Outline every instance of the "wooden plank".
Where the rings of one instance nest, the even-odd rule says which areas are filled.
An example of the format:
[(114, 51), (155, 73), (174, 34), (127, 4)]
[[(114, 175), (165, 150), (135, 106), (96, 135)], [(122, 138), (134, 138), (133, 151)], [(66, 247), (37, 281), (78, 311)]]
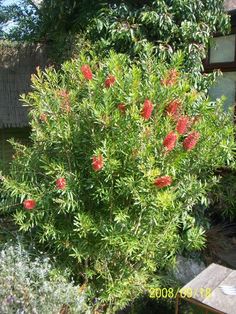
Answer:
[(233, 270), (213, 263), (210, 265), (203, 271), (191, 281), (184, 286), (184, 287), (179, 290), (184, 292), (188, 287), (192, 292), (192, 299), (194, 299), (201, 302), (205, 299), (206, 295), (206, 288), (211, 289), (212, 293), (216, 287), (218, 287), (221, 283)]
[[(188, 300), (188, 302), (196, 305), (200, 308), (205, 310), (205, 313), (210, 314), (216, 313), (219, 314), (228, 314), (226, 313), (221, 311), (209, 306), (197, 301), (193, 299), (186, 299), (187, 302)], [(202, 314), (202, 311), (201, 312)]]
[(221, 282), (219, 284), (212, 292), (212, 296), (208, 298), (206, 298), (201, 302), (203, 303), (225, 313), (230, 314), (235, 314), (236, 312), (236, 296), (225, 295), (219, 287), (219, 285), (231, 285), (236, 286), (236, 271), (234, 270)]

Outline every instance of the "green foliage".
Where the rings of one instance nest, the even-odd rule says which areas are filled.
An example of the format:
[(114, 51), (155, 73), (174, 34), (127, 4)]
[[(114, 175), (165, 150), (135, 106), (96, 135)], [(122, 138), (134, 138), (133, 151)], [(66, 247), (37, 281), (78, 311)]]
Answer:
[(229, 19), (224, 13), (223, 4), (223, 0), (214, 1), (175, 0), (171, 1), (167, 0), (158, 0), (154, 1), (115, 1), (109, 6), (100, 11), (89, 27), (88, 34), (101, 45), (103, 50), (113, 48), (119, 51), (135, 54), (143, 49), (143, 45), (147, 42), (152, 42), (156, 47), (156, 51), (159, 56), (165, 56), (169, 61), (174, 51), (180, 50), (184, 53), (186, 69), (197, 70), (202, 69), (202, 60), (206, 55), (206, 49), (209, 39), (217, 31), (224, 32), (229, 29)]
[[(82, 0), (78, 1), (72, 0), (68, 1), (62, 0), (58, 1), (44, 0), (40, 6), (35, 6), (32, 0), (24, 0), (22, 4), (11, 6), (5, 9), (8, 13), (10, 21), (13, 17), (16, 24), (5, 36), (15, 40), (30, 40), (50, 43), (54, 42), (56, 48), (62, 53), (66, 46), (65, 42), (71, 42), (74, 35), (78, 34), (79, 40), (84, 37), (92, 42), (99, 54), (106, 55), (111, 48), (119, 52), (129, 53), (129, 55), (136, 56), (143, 50), (146, 43), (152, 43), (156, 48), (156, 54), (161, 57), (165, 56), (166, 60), (170, 60), (174, 51), (181, 50), (184, 54), (184, 69), (197, 71), (202, 70), (202, 61), (205, 57), (209, 39), (216, 32), (227, 32), (230, 28), (230, 21), (228, 16), (224, 13), (223, 0), (172, 0), (156, 0), (150, 1), (142, 0), (136, 1), (132, 0), (116, 1), (91, 1)], [(201, 77), (200, 73), (196, 74)]]
[(9, 39), (15, 41), (34, 41), (39, 39), (40, 26), (39, 24), (40, 18), (39, 9), (35, 6), (33, 1), (27, 0), (22, 0), (17, 4), (13, 4), (4, 6), (0, 1), (0, 12), (1, 10), (0, 19), (0, 39)]
[(234, 221), (236, 217), (236, 197), (235, 199), (236, 191), (236, 175), (235, 168), (233, 169), (223, 169), (222, 173), (220, 173), (222, 177), (219, 183), (215, 188), (211, 194), (210, 214), (213, 216), (217, 216), (224, 220), (229, 221)]
[(40, 313), (44, 314), (53, 313), (58, 313), (69, 308), (70, 313), (91, 313), (86, 303), (86, 298), (79, 286), (75, 286), (72, 282), (69, 282), (65, 274), (60, 274), (52, 265), (50, 260), (42, 256), (34, 259), (30, 255), (20, 244), (16, 245), (6, 244), (0, 251), (0, 283), (1, 287), (0, 292), (0, 309), (1, 313), (9, 314), (16, 313)]
[(88, 1), (84, 0), (77, 1), (73, 0), (66, 1), (62, 0), (57, 1), (45, 0), (41, 1), (27, 0), (20, 0), (18, 4), (6, 5), (5, 6), (0, 3), (1, 12), (0, 19), (0, 23), (2, 30), (1, 37), (18, 41), (43, 42), (58, 41), (62, 36), (64, 39), (71, 33), (79, 32), (86, 27), (92, 17), (98, 12), (102, 5), (107, 5), (106, 2), (93, 0)]
[[(16, 151), (9, 175), (4, 176), (2, 192), (7, 200), (1, 211), (10, 214), (23, 232), (31, 231), (35, 240), (40, 242), (59, 256), (63, 256), (66, 265), (74, 264), (74, 270), (91, 291), (91, 300), (98, 296), (97, 307), (106, 304), (113, 311), (122, 307), (152, 285), (154, 273), (161, 279), (162, 271), (172, 265), (178, 252), (203, 248), (204, 242), (204, 231), (193, 210), (195, 205), (207, 203), (206, 195), (217, 180), (213, 175), (215, 169), (231, 163), (233, 158), (232, 150), (234, 146), (232, 121), (229, 115), (223, 112), (221, 104), (210, 102), (190, 84), (189, 75), (181, 71), (182, 56), (178, 54), (174, 56), (172, 65), (166, 66), (163, 60), (159, 63), (147, 47), (136, 63), (125, 55), (113, 53), (103, 61), (94, 56), (81, 54), (80, 58), (64, 63), (60, 72), (51, 67), (33, 77), (33, 92), (21, 97), (30, 108), (32, 146), (25, 146), (12, 142)], [(188, 116), (190, 123), (187, 134), (177, 136), (176, 146), (168, 152), (163, 145), (164, 138), (172, 131), (176, 133), (177, 116), (167, 115), (167, 109), (174, 99), (180, 101), (178, 114)], [(193, 150), (185, 150), (182, 143), (193, 130), (200, 133), (200, 138)], [(153, 182), (161, 176), (170, 176), (173, 182), (168, 186), (159, 189)], [(81, 71), (81, 66), (88, 63), (93, 71), (93, 79), (86, 80)], [(143, 106), (146, 99), (151, 101), (154, 108), (149, 119), (144, 113)], [(36, 207), (27, 211), (22, 204), (25, 199), (35, 199)], [(115, 83), (108, 88), (103, 85), (109, 74), (115, 76)], [(93, 164), (93, 157), (104, 158), (99, 171)], [(55, 185), (58, 178), (66, 179), (66, 188), (60, 189)], [(119, 103), (125, 104), (125, 112), (119, 110)]]

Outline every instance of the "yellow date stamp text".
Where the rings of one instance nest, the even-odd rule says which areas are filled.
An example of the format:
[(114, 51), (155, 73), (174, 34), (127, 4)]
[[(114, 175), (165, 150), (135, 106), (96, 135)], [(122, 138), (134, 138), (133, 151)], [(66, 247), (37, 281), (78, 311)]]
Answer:
[(150, 288), (148, 291), (150, 299), (151, 298), (155, 298), (159, 299), (161, 298), (165, 299), (170, 298), (176, 298), (178, 294), (181, 298), (194, 298), (198, 296), (200, 296), (203, 298), (210, 298), (212, 294), (212, 289), (210, 288), (189, 288), (191, 287), (183, 288), (167, 288), (164, 287), (160, 288)]

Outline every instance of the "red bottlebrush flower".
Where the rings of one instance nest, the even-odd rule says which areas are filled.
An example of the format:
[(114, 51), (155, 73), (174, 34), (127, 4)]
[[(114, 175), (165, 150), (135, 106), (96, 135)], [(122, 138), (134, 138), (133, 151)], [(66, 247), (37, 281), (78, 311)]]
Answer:
[(70, 101), (69, 100), (65, 100), (61, 105), (62, 109), (66, 112), (68, 113), (72, 111), (71, 110)]
[(177, 99), (173, 100), (172, 100), (167, 107), (166, 111), (169, 116), (171, 116), (171, 117), (176, 119), (178, 117), (181, 106), (181, 101)]
[(98, 155), (100, 156), (95, 156), (93, 157), (92, 166), (94, 171), (98, 171), (102, 169), (104, 165), (103, 159), (102, 155)]
[(126, 107), (124, 103), (120, 103), (120, 105), (119, 103), (117, 107), (118, 109), (121, 113), (125, 113), (126, 109)]
[(24, 208), (28, 210), (31, 210), (35, 208), (36, 206), (36, 201), (33, 199), (28, 199), (24, 201), (23, 204)]
[(86, 64), (87, 65), (82, 65), (81, 70), (81, 71), (83, 75), (86, 80), (92, 80), (93, 76), (90, 66)]
[(161, 177), (160, 177), (156, 179), (155, 178), (154, 185), (155, 185), (159, 188), (164, 188), (162, 187), (170, 186), (172, 183), (172, 178), (169, 176), (163, 176)]
[(58, 95), (63, 98), (69, 98), (69, 94), (67, 90), (60, 90), (59, 92), (58, 90)]
[(56, 185), (57, 189), (63, 190), (64, 188), (65, 190), (66, 184), (66, 179), (62, 177), (63, 178), (58, 178), (56, 181)]
[(114, 86), (114, 84), (116, 80), (115, 76), (111, 75), (109, 75), (106, 79), (104, 85), (105, 83), (105, 87), (108, 88), (110, 88), (113, 84)]
[(62, 99), (61, 107), (65, 112), (69, 113), (71, 111), (70, 100), (69, 92), (65, 90), (60, 90), (58, 93), (58, 94)]
[(172, 69), (170, 70), (169, 70), (166, 76), (161, 82), (163, 85), (168, 86), (172, 86), (176, 83), (179, 76), (179, 74), (176, 69)]
[(180, 117), (177, 123), (176, 128), (177, 132), (182, 135), (183, 134), (185, 134), (189, 126), (190, 121), (189, 117), (185, 116), (181, 116), (183, 117)]
[(146, 99), (144, 102), (144, 104), (143, 108), (141, 112), (142, 117), (146, 120), (149, 120), (151, 116), (153, 109), (153, 105), (150, 100)]
[(200, 137), (200, 136), (199, 132), (195, 131), (191, 133), (185, 138), (185, 140), (183, 142), (183, 148), (188, 151), (194, 148), (196, 145)]
[(168, 151), (169, 151), (173, 150), (176, 144), (177, 138), (177, 136), (173, 131), (169, 133), (165, 138), (163, 142), (163, 144), (167, 150)]

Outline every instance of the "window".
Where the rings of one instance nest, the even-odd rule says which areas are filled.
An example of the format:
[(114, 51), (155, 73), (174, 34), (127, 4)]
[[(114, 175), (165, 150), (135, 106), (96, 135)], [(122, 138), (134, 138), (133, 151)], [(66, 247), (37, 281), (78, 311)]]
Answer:
[(208, 56), (204, 64), (205, 72), (211, 72), (214, 70), (220, 69), (223, 73), (223, 76), (220, 76), (215, 84), (210, 88), (209, 93), (210, 99), (215, 100), (224, 96), (226, 97), (224, 104), (225, 110), (234, 107), (234, 117), (236, 110), (236, 48), (236, 9), (235, 12), (231, 12), (231, 34), (224, 36), (220, 35), (216, 35), (211, 42), (209, 46), (208, 52)]
[(236, 34), (234, 33), (227, 36), (218, 36), (213, 38), (210, 43), (208, 51), (208, 56), (204, 64), (205, 70), (206, 72), (210, 72), (216, 69), (220, 69), (222, 71), (236, 71)]
[(216, 37), (212, 40), (209, 51), (209, 63), (211, 64), (218, 63), (235, 62), (235, 43), (236, 45), (235, 38), (236, 34), (231, 34), (233, 35)]

